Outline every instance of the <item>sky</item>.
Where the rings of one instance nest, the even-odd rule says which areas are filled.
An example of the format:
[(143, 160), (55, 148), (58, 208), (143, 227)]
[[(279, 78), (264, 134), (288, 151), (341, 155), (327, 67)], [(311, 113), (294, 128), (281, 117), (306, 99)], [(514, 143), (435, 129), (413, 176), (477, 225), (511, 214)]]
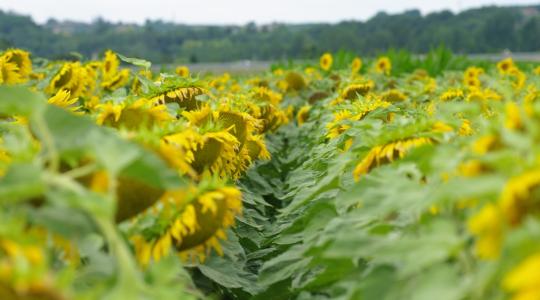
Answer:
[(457, 12), (468, 8), (489, 5), (511, 5), (540, 4), (540, 0), (531, 1), (527, 0), (262, 0), (131, 0), (0, 0), (0, 10), (16, 12), (31, 16), (40, 24), (51, 18), (59, 20), (70, 20), (90, 22), (98, 17), (111, 21), (119, 21), (133, 23), (142, 23), (148, 19), (159, 19), (189, 24), (244, 24), (251, 21), (261, 24), (276, 22), (300, 23), (311, 22), (338, 22), (344, 20), (366, 20), (380, 11), (385, 11), (389, 13), (398, 13), (410, 9), (419, 9), (422, 13), (426, 13), (448, 9)]

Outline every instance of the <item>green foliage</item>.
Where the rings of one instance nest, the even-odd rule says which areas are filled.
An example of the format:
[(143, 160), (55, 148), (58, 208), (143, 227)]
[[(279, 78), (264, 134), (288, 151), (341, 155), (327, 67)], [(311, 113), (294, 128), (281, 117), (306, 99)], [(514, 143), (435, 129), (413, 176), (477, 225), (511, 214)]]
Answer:
[[(392, 49), (405, 49), (414, 53), (425, 53), (442, 44), (456, 53), (492, 53), (506, 50), (526, 52), (538, 51), (540, 44), (534, 37), (540, 35), (540, 19), (537, 6), (525, 7), (490, 7), (473, 9), (454, 14), (449, 11), (434, 12), (423, 16), (416, 10), (393, 15), (380, 13), (365, 22), (355, 21), (346, 21), (336, 24), (307, 24), (295, 25), (279, 24), (258, 25), (251, 23), (241, 26), (189, 26), (157, 21), (146, 21), (144, 25), (112, 23), (99, 19), (90, 24), (49, 20), (45, 25), (37, 25), (28, 17), (0, 11), (0, 50), (10, 47), (24, 48), (32, 51), (35, 55), (52, 59), (79, 59), (73, 53), (80, 53), (87, 57), (95, 57), (109, 48), (132, 57), (144, 57), (156, 63), (186, 63), (216, 61), (232, 61), (245, 59), (268, 60), (317, 58), (325, 51), (337, 52), (343, 50), (367, 56), (371, 56)], [(430, 68), (440, 68), (443, 61), (434, 61)], [(340, 64), (340, 54), (336, 61)]]

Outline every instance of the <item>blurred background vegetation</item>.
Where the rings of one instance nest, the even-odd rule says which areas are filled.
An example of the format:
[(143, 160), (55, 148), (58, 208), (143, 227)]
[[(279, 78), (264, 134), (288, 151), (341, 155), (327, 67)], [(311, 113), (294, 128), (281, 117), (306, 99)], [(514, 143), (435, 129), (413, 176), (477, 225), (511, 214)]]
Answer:
[(34, 55), (51, 59), (61, 59), (77, 58), (77, 52), (88, 58), (96, 58), (108, 48), (132, 57), (143, 57), (157, 63), (176, 63), (221, 62), (245, 60), (271, 61), (289, 59), (306, 59), (318, 57), (324, 51), (348, 51), (368, 56), (394, 48), (407, 50), (412, 53), (425, 53), (441, 45), (457, 54), (486, 53), (499, 53), (507, 50), (515, 52), (532, 52), (540, 50), (540, 5), (536, 6), (488, 7), (468, 10), (455, 14), (450, 11), (444, 11), (423, 15), (417, 9), (394, 15), (380, 13), (366, 21), (346, 21), (335, 24), (301, 24), (295, 25), (278, 23), (262, 25), (251, 23), (241, 26), (195, 26), (156, 21), (146, 21), (143, 25), (120, 23), (112, 23), (102, 19), (89, 23), (50, 20), (44, 24), (36, 24), (31, 17), (0, 11), (0, 50), (11, 47), (19, 47), (32, 51)]

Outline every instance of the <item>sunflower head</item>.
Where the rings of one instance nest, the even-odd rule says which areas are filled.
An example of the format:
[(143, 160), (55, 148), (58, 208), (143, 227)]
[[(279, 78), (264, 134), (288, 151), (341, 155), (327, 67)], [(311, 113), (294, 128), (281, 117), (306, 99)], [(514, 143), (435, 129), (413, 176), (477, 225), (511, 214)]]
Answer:
[(6, 51), (1, 55), (6, 59), (7, 62), (15, 64), (18, 68), (18, 72), (21, 76), (21, 77), (26, 79), (32, 72), (32, 63), (30, 57), (30, 53), (26, 51), (19, 49), (10, 49)]
[(304, 79), (300, 73), (293, 71), (289, 71), (291, 72), (288, 72), (285, 78), (285, 82), (287, 83), (287, 90), (292, 91), (298, 91), (303, 89), (306, 87), (306, 83)]
[(355, 57), (352, 62), (351, 65), (351, 72), (354, 74), (358, 74), (362, 67), (362, 61), (360, 57)]
[(152, 216), (153, 224), (135, 224), (132, 237), (138, 261), (143, 265), (147, 265), (151, 260), (156, 261), (167, 255), (172, 251), (176, 252), (183, 260), (199, 261), (203, 262), (212, 249), (219, 255), (223, 254), (219, 241), (226, 238), (225, 230), (234, 225), (236, 216), (241, 214), (242, 210), (241, 192), (237, 188), (228, 186), (214, 180), (200, 182), (197, 186), (193, 185), (185, 189), (170, 191), (164, 194), (156, 208), (146, 212)]
[(118, 128), (123, 127), (129, 129), (143, 128), (141, 127), (149, 128), (155, 125), (162, 124), (173, 119), (173, 117), (168, 113), (167, 108), (163, 105), (155, 105), (152, 101), (142, 98), (137, 100), (127, 99), (126, 101), (119, 104), (109, 103), (100, 104), (95, 107), (98, 111), (97, 122), (100, 125), (104, 125)]
[(345, 87), (341, 93), (341, 98), (344, 99), (349, 100), (353, 100), (357, 98), (359, 96), (366, 96), (370, 90), (371, 91), (374, 88), (375, 84), (372, 80), (368, 80), (368, 81), (360, 83), (354, 83), (349, 85)]
[(398, 102), (405, 101), (407, 98), (407, 96), (402, 92), (396, 89), (391, 89), (381, 94), (381, 98), (383, 101), (392, 102)]
[(249, 94), (253, 99), (264, 102), (270, 103), (274, 105), (277, 105), (282, 102), (283, 96), (281, 93), (276, 92), (267, 87), (254, 87), (250, 92)]
[(48, 86), (46, 89), (47, 93), (54, 94), (60, 90), (66, 90), (70, 92), (73, 97), (78, 97), (85, 91), (87, 84), (86, 78), (87, 76), (86, 70), (83, 68), (79, 62), (69, 62), (64, 64), (63, 64), (50, 81)]
[(105, 52), (105, 56), (102, 63), (101, 62), (101, 67), (102, 73), (104, 78), (112, 77), (113, 76), (118, 72), (118, 67), (119, 69), (120, 62), (116, 54), (112, 50), (108, 50)]
[(513, 59), (511, 57), (507, 57), (509, 58), (506, 58), (497, 63), (497, 67), (499, 71), (500, 74), (508, 74), (515, 66)]
[(190, 71), (188, 67), (186, 66), (180, 66), (176, 68), (175, 72), (178, 76), (183, 77), (188, 77), (190, 75)]
[(312, 106), (306, 105), (300, 108), (297, 114), (296, 119), (299, 126), (300, 126), (307, 121), (309, 117), (309, 114), (311, 107)]
[(328, 53), (324, 53), (320, 58), (320, 66), (323, 70), (328, 71), (331, 69), (333, 61), (333, 58), (331, 54), (327, 52)]
[(264, 138), (260, 135), (253, 135), (246, 143), (246, 147), (248, 151), (248, 154), (251, 160), (254, 161), (258, 159), (269, 160), (270, 158), (270, 154), (268, 150), (264, 141)]
[(458, 88), (450, 88), (441, 94), (440, 99), (444, 101), (448, 101), (456, 99), (461, 99), (464, 97), (464, 93), (462, 89)]
[(149, 91), (146, 95), (146, 97), (159, 104), (176, 103), (185, 110), (189, 111), (194, 110), (202, 106), (203, 102), (197, 98), (200, 96), (207, 94), (207, 91), (196, 79), (186, 78), (175, 76), (166, 76), (158, 83), (149, 87)]
[(375, 71), (378, 73), (389, 75), (391, 71), (392, 67), (392, 66), (391, 62), (389, 58), (385, 56), (381, 57), (376, 61), (375, 67)]
[(129, 69), (124, 69), (122, 70), (104, 78), (101, 84), (102, 88), (109, 91), (113, 91), (120, 88), (124, 86), (128, 83), (129, 79), (130, 72)]
[(0, 84), (15, 84), (22, 83), (25, 81), (24, 80), (19, 72), (19, 70), (16, 64), (8, 62), (7, 58), (3, 56), (1, 57), (0, 58)]

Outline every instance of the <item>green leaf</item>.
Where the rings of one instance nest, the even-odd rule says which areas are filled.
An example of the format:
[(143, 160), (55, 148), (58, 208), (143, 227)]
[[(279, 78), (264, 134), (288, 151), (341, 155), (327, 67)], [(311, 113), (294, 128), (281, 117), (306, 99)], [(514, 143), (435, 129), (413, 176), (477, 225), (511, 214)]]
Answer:
[(11, 116), (15, 115), (28, 117), (33, 114), (40, 113), (44, 108), (47, 101), (43, 95), (33, 92), (26, 88), (17, 86), (0, 86), (0, 115)]
[(120, 54), (116, 53), (119, 58), (123, 61), (130, 64), (148, 69), (151, 67), (151, 62), (143, 59), (136, 58), (132, 58), (126, 57)]
[(41, 195), (45, 192), (46, 186), (42, 178), (42, 173), (40, 168), (31, 164), (11, 164), (6, 175), (0, 179), (0, 203), (8, 203), (23, 200)]

